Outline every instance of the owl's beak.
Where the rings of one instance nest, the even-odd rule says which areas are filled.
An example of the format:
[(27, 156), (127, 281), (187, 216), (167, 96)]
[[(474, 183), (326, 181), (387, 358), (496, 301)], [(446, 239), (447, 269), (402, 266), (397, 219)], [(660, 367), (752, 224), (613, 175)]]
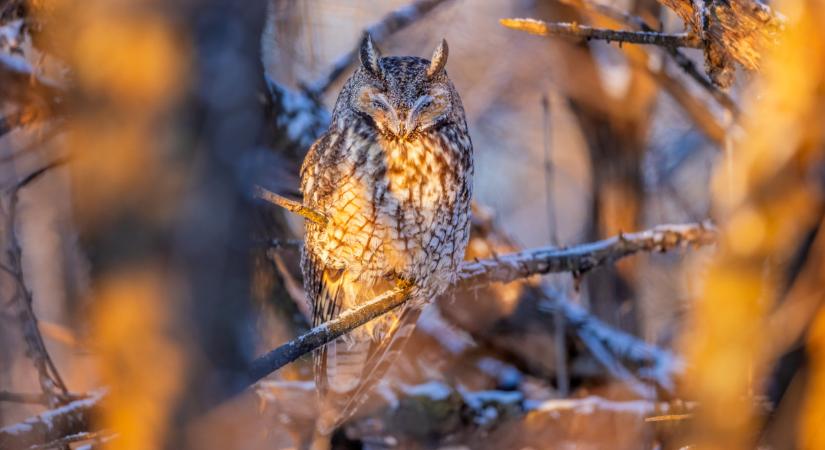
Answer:
[(402, 122), (397, 125), (397, 129), (396, 134), (399, 137), (406, 138), (407, 132), (406, 124)]
[(392, 131), (395, 136), (406, 141), (410, 135), (415, 128), (414, 124), (411, 121), (415, 118), (410, 114), (399, 113), (397, 120), (393, 121), (392, 126), (393, 130)]

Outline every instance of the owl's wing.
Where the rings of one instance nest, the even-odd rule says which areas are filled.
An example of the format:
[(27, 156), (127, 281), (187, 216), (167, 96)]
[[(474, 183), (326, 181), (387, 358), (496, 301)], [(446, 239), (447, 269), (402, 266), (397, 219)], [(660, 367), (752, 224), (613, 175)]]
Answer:
[[(343, 271), (326, 267), (315, 255), (305, 248), (302, 257), (302, 263), (304, 279), (304, 287), (307, 294), (312, 312), (312, 326), (315, 327), (335, 318), (341, 308), (341, 285), (340, 280)], [(321, 397), (325, 396), (328, 389), (327, 362), (328, 346), (324, 345), (313, 352), (313, 356), (315, 381), (317, 390)]]

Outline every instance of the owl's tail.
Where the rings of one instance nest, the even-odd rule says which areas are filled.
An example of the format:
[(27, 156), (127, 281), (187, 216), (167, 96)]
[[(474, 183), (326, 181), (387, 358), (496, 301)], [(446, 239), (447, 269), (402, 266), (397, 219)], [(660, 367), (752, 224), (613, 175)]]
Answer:
[(359, 407), (368, 399), (371, 389), (376, 386), (397, 359), (413, 331), (421, 311), (420, 307), (410, 307), (405, 305), (400, 313), (394, 318), (380, 340), (362, 339), (353, 340), (351, 336), (345, 336), (327, 345), (325, 367), (320, 368), (326, 371), (326, 390), (321, 392), (321, 413), (316, 425), (318, 433), (327, 436), (356, 413)]

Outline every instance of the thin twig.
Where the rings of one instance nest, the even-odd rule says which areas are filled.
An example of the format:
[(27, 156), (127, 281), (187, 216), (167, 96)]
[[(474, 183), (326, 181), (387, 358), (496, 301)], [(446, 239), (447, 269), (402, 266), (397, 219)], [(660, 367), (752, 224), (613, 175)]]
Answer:
[[(738, 116), (739, 108), (730, 96), (712, 83), (708, 77), (698, 69), (691, 59), (678, 49), (667, 47), (666, 53), (685, 73), (693, 79), (715, 99), (719, 104)], [(608, 18), (646, 32), (654, 32), (657, 31), (641, 17), (634, 15), (608, 4), (598, 3), (591, 0), (562, 0), (563, 3), (591, 11)]]
[(616, 30), (592, 27), (575, 23), (549, 22), (526, 18), (508, 18), (499, 20), (503, 26), (513, 29), (543, 36), (566, 36), (587, 39), (603, 40), (608, 42), (631, 43), (636, 44), (655, 45), (670, 48), (686, 47), (691, 48), (700, 48), (701, 43), (695, 36), (685, 33), (666, 33), (642, 31)]
[[(417, 0), (389, 13), (380, 20), (363, 29), (364, 33), (369, 33), (375, 42), (379, 42), (385, 39), (426, 15), (446, 0)], [(344, 73), (357, 60), (358, 50), (356, 46), (350, 51), (340, 57), (334, 62), (327, 74), (305, 87), (305, 91), (309, 94), (316, 97), (324, 94)]]
[(31, 173), (16, 183), (7, 193), (6, 219), (5, 230), (6, 234), (8, 265), (0, 265), (1, 269), (12, 277), (16, 286), (14, 297), (17, 301), (20, 324), (27, 347), (27, 354), (32, 360), (38, 372), (40, 384), (50, 406), (56, 406), (69, 398), (68, 390), (47, 349), (39, 329), (36, 316), (34, 312), (32, 295), (25, 283), (25, 279), (22, 268), (22, 251), (16, 236), (16, 212), (19, 190), (31, 183), (49, 170), (62, 164), (66, 160), (56, 160)]
[(271, 203), (284, 208), (294, 213), (302, 216), (311, 221), (321, 225), (326, 225), (328, 219), (323, 213), (304, 205), (299, 202), (291, 200), (270, 191), (259, 186), (255, 186), (254, 191), (255, 197), (265, 200)]
[(5, 402), (29, 404), (48, 404), (48, 398), (45, 394), (39, 393), (21, 393), (5, 391), (0, 391), (0, 402)]
[[(552, 160), (551, 135), (550, 131), (551, 121), (550, 99), (547, 94), (543, 94), (541, 101), (543, 113), (544, 178), (547, 220), (549, 243), (554, 246), (558, 245), (558, 236), (555, 217), (553, 164)], [(567, 396), (569, 391), (569, 378), (567, 364), (567, 350), (565, 320), (560, 310), (553, 313), (554, 331), (556, 386), (561, 396)]]

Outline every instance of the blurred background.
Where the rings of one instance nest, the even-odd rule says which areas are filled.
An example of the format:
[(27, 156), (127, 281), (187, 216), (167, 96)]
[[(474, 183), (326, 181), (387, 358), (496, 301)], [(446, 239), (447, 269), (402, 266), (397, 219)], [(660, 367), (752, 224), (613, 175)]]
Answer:
[[(448, 72), (462, 98), (474, 146), (474, 223), (466, 260), (481, 259), (541, 246), (568, 247), (668, 224), (702, 223), (716, 232), (717, 243), (641, 253), (583, 274), (557, 274), (451, 292), (426, 311), (405, 353), (364, 406), (332, 439), (332, 448), (721, 448), (825, 448), (825, 327), (820, 310), (822, 295), (823, 142), (825, 51), (825, 4), (820, 0), (785, 0), (767, 5), (755, 0), (688, 2), (644, 0), (593, 3), (588, 0), (221, 1), (132, 1), (0, 0), (0, 427), (0, 448), (247, 449), (306, 448), (317, 412), (310, 357), (304, 357), (254, 384), (247, 374), (250, 360), (309, 330), (298, 262), (303, 219), (251, 197), (254, 185), (299, 200), (298, 170), (309, 145), (325, 130), (338, 92), (353, 68), (354, 50), (367, 29), (385, 55), (429, 56), (441, 37), (449, 42)], [(681, 49), (529, 34), (498, 22), (515, 16), (625, 30), (688, 34), (697, 48)]]

